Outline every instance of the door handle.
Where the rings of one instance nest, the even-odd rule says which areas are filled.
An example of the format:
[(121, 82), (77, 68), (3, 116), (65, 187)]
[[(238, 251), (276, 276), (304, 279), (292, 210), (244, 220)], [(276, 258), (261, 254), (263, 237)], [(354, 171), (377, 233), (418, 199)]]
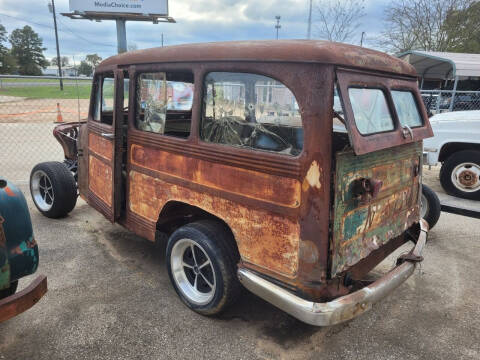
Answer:
[(111, 140), (113, 140), (115, 137), (116, 136), (112, 133), (101, 133), (101, 137)]

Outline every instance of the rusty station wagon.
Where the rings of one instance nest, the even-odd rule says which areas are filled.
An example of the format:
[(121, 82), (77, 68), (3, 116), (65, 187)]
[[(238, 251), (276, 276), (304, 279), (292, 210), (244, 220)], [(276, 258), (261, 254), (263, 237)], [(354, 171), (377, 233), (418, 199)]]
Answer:
[[(109, 219), (152, 241), (168, 235), (166, 258), (168, 274), (178, 295), (189, 308), (204, 315), (217, 314), (237, 298), (241, 285), (300, 320), (315, 325), (331, 325), (357, 317), (405, 281), (414, 271), (426, 242), (428, 226), (419, 215), (422, 163), (422, 139), (433, 135), (418, 89), (415, 70), (409, 64), (380, 52), (354, 46), (318, 41), (293, 40), (214, 43), (176, 46), (137, 51), (112, 57), (102, 62), (95, 71), (88, 122), (66, 124), (56, 127), (55, 134), (65, 150), (65, 163), (42, 163), (33, 168), (31, 189), (36, 205), (47, 217), (65, 216), (75, 205), (78, 187), (80, 196)], [(364, 281), (365, 275), (397, 248), (410, 240), (415, 244), (410, 253), (401, 256), (392, 270), (375, 281)]]

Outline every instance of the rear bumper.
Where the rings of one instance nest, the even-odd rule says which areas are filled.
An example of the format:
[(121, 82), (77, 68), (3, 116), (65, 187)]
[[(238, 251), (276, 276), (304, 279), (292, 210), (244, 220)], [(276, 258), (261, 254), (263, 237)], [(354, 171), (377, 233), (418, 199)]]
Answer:
[[(305, 300), (246, 269), (238, 269), (238, 276), (240, 281), (245, 287), (255, 294), (305, 323), (318, 326), (327, 326), (345, 322), (358, 316), (371, 309), (374, 304), (386, 296), (408, 279), (414, 272), (417, 262), (408, 261), (402, 263), (373, 283), (355, 292), (326, 303), (317, 303)], [(421, 229), (420, 234), (415, 246), (412, 250), (412, 255), (420, 257), (427, 240), (428, 224), (422, 219), (420, 223)]]
[(0, 323), (20, 314), (31, 308), (34, 305), (44, 296), (47, 291), (47, 279), (45, 275), (40, 275), (25, 289), (15, 294), (1, 300), (0, 301)]

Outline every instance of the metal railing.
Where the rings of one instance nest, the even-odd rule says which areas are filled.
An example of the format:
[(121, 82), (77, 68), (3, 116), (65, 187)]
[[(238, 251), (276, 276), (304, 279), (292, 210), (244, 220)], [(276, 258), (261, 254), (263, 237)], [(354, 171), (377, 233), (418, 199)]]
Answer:
[(480, 91), (464, 91), (442, 90), (421, 90), (422, 98), (427, 110), (428, 114), (434, 114), (451, 111), (459, 111), (480, 110)]

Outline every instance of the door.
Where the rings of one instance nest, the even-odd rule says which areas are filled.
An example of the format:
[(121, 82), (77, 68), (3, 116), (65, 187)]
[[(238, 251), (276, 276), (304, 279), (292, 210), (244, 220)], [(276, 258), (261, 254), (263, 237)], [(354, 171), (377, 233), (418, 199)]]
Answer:
[[(120, 214), (119, 205), (120, 194), (116, 190), (119, 186), (121, 167), (116, 158), (118, 155), (121, 159), (121, 133), (117, 137), (116, 124), (122, 124), (118, 117), (123, 117), (123, 71), (113, 71), (99, 74), (95, 76), (92, 100), (92, 105), (88, 123), (88, 194), (87, 199), (89, 204), (108, 218), (112, 222), (116, 220)], [(122, 105), (121, 109), (118, 104)]]

